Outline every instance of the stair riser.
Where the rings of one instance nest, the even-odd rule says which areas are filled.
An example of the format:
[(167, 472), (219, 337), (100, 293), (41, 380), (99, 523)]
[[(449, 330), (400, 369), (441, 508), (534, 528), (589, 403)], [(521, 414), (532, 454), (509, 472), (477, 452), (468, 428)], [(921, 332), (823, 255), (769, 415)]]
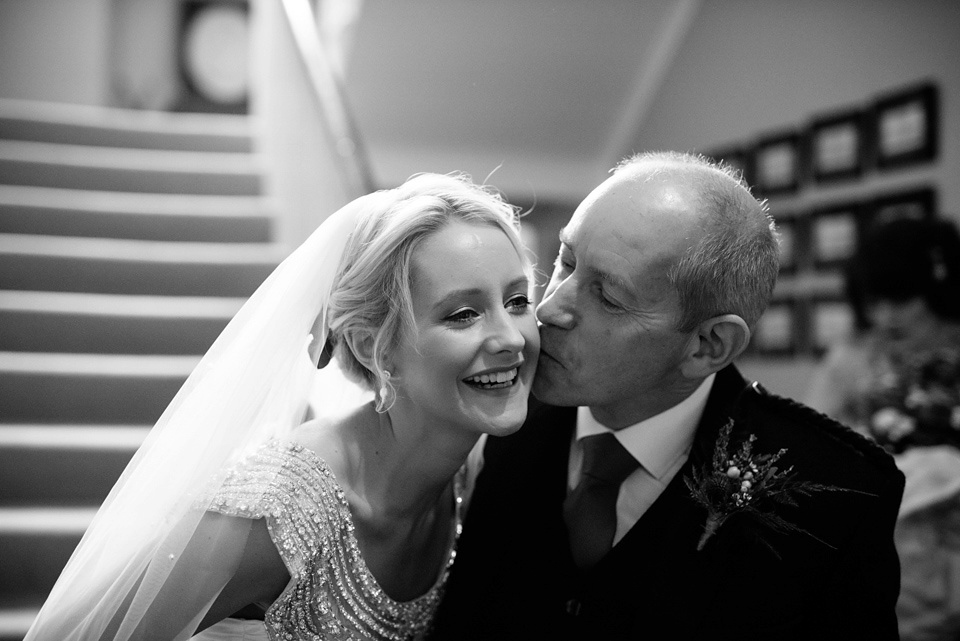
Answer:
[(171, 241), (228, 242), (268, 242), (271, 237), (270, 220), (266, 217), (251, 217), (239, 218), (174, 215), (136, 215), (107, 212), (88, 212), (42, 207), (24, 207), (0, 205), (0, 233), (34, 234), (45, 235)]
[(9, 117), (0, 117), (0, 139), (126, 148), (191, 151), (248, 153), (253, 151), (252, 141), (249, 136), (146, 131), (117, 129), (108, 127), (57, 122), (45, 122)]
[(0, 557), (0, 607), (23, 607), (32, 605), (38, 608), (46, 598), (80, 540), (82, 534), (59, 535), (6, 533), (0, 535), (0, 549), (4, 550)]
[(107, 376), (0, 372), (0, 396), (3, 400), (0, 410), (0, 423), (59, 423), (68, 422), (92, 424), (154, 424), (187, 377), (117, 377)]
[(165, 354), (200, 355), (206, 351), (228, 322), (227, 318), (207, 319), (120, 317), (107, 317), (90, 314), (79, 314), (7, 311), (0, 310), (0, 351), (129, 354)]
[(0, 254), (0, 289), (35, 291), (83, 292), (125, 294), (168, 295), (201, 295), (239, 297), (250, 296), (275, 266), (260, 264), (225, 264), (149, 263), (118, 260), (103, 260), (67, 257)]
[[(0, 234), (24, 236), (4, 239), (0, 254), (0, 290), (7, 290), (0, 311), (0, 437), (0, 508), (14, 508), (6, 529), (0, 526), (0, 612), (40, 607), (78, 543), (88, 514), (64, 511), (53, 514), (15, 513), (16, 508), (93, 507), (102, 503), (144, 436), (183, 384), (186, 372), (222, 330), (239, 302), (172, 299), (169, 305), (184, 305), (184, 318), (166, 318), (167, 302), (137, 296), (210, 296), (246, 299), (273, 270), (276, 248), (224, 247), (223, 243), (270, 243), (272, 218), (265, 214), (261, 180), (246, 119), (206, 119), (202, 117), (13, 106), (0, 102)], [(156, 245), (91, 240), (96, 238), (186, 242), (158, 253)], [(42, 292), (124, 294), (131, 299), (51, 294)], [(21, 516), (30, 521), (32, 532), (11, 531), (10, 526)], [(68, 527), (68, 534), (43, 532), (44, 525)], [(22, 638), (22, 633), (0, 633), (0, 641)], [(199, 250), (194, 242), (212, 243)]]
[(101, 504), (133, 455), (133, 451), (110, 451), (86, 449), (50, 449), (7, 447), (0, 447), (0, 507), (51, 506), (69, 506), (86, 505), (94, 507)]
[(0, 181), (4, 184), (29, 186), (128, 192), (159, 193), (175, 193), (205, 195), (255, 196), (261, 193), (260, 177), (255, 173), (198, 173), (194, 171), (156, 171), (115, 167), (108, 168), (66, 165), (19, 160), (0, 159)]

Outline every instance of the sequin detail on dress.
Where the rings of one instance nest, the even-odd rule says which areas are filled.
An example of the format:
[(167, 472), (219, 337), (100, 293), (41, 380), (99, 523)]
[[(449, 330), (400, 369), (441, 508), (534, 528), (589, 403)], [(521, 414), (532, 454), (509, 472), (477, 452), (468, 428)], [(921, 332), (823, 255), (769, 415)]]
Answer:
[(297, 444), (270, 442), (232, 469), (214, 498), (210, 510), (224, 514), (254, 519), (265, 517), (271, 536), (293, 579), (278, 599), (266, 610), (265, 623), (269, 637), (276, 641), (308, 640), (312, 641), (373, 639), (406, 640), (424, 637), (431, 625), (456, 553), (456, 544), (461, 532), (461, 501), (464, 475), (462, 470), (455, 481), (455, 535), (440, 577), (431, 589), (412, 601), (395, 601), (383, 591), (361, 556), (352, 518), (343, 490), (325, 462), (312, 451)]

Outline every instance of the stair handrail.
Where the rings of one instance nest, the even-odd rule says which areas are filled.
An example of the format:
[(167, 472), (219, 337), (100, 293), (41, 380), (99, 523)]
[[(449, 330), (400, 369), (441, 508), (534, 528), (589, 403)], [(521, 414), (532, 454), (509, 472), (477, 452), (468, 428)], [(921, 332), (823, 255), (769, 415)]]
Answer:
[(342, 165), (347, 188), (357, 196), (373, 191), (376, 187), (366, 150), (348, 104), (342, 84), (323, 47), (316, 17), (311, 0), (282, 0), (285, 16), (318, 106), (323, 115), (332, 146), (345, 161)]

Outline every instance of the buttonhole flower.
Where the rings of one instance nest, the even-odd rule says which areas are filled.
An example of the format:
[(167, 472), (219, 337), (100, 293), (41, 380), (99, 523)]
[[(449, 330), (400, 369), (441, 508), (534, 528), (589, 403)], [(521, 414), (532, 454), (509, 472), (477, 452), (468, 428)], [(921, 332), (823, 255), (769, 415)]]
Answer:
[[(785, 519), (777, 512), (778, 508), (798, 506), (797, 499), (825, 491), (849, 491), (837, 487), (801, 480), (792, 466), (781, 470), (777, 463), (788, 450), (784, 448), (772, 454), (754, 453), (755, 435), (751, 434), (735, 449), (730, 442), (735, 421), (731, 418), (720, 431), (711, 462), (693, 470), (684, 479), (694, 501), (706, 509), (707, 518), (697, 547), (700, 551), (728, 520), (734, 517), (756, 526), (759, 531), (765, 529), (780, 533), (797, 532), (813, 535)], [(761, 536), (760, 540), (778, 556), (772, 545)]]

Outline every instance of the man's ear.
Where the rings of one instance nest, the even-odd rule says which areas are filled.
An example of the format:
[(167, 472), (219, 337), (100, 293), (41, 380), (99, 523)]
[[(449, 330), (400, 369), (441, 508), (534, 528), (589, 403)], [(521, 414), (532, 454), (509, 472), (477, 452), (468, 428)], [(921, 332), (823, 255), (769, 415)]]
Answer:
[(689, 378), (703, 378), (722, 369), (733, 361), (746, 349), (751, 336), (751, 332), (745, 321), (739, 315), (727, 314), (714, 317), (700, 323), (692, 339), (690, 350), (681, 366), (682, 373)]

